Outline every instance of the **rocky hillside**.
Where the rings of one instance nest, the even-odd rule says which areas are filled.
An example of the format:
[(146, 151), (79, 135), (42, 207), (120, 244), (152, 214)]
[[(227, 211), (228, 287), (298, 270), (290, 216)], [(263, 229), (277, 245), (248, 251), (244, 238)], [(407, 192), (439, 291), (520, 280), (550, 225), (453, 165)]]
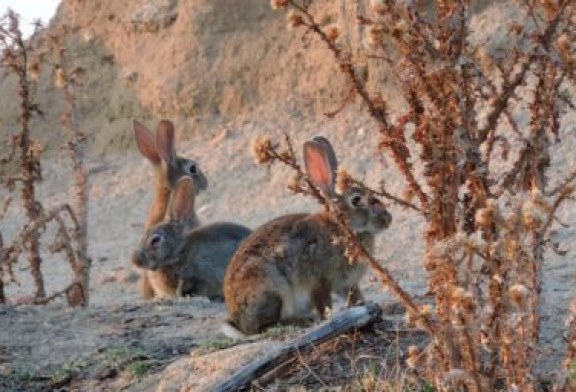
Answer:
[[(214, 133), (218, 125), (230, 120), (249, 119), (277, 111), (297, 117), (315, 117), (335, 108), (348, 89), (332, 61), (332, 55), (322, 45), (308, 44), (310, 37), (288, 29), (284, 12), (272, 10), (268, 0), (149, 0), (103, 1), (63, 0), (55, 17), (39, 35), (53, 34), (64, 24), (71, 30), (66, 43), (70, 61), (86, 70), (77, 96), (81, 126), (90, 137), (90, 151), (99, 154), (131, 145), (131, 118), (156, 121), (160, 116), (172, 119), (183, 134), (178, 136), (187, 139), (195, 132)], [(62, 94), (53, 86), (54, 68), (45, 63), (36, 91), (36, 98), (45, 115), (34, 121), (33, 131), (51, 150), (63, 142), (59, 121), (63, 109)], [(353, 2), (326, 0), (315, 4), (323, 26), (337, 23), (356, 40), (362, 39), (349, 22), (354, 17)], [(7, 93), (0, 98), (0, 139), (13, 131), (18, 121), (18, 104), (9, 92), (16, 92), (16, 79), (0, 71), (0, 90)], [(388, 84), (389, 75), (368, 75), (369, 83)], [(475, 11), (481, 11), (490, 1), (475, 1)], [(391, 100), (392, 105), (402, 103)]]
[[(315, 47), (305, 55), (300, 33), (295, 34), (287, 29), (283, 14), (272, 10), (267, 0), (215, 0), (101, 1), (63, 0), (51, 24), (40, 34), (52, 34), (60, 25), (67, 25), (71, 30), (67, 48), (71, 61), (87, 70), (77, 95), (81, 125), (91, 138), (91, 150), (97, 153), (124, 148), (131, 143), (130, 122), (132, 118), (146, 120), (167, 117), (173, 119), (182, 133), (212, 132), (212, 125), (241, 116), (256, 116), (261, 113), (280, 109), (288, 113), (314, 115), (326, 110), (341, 93), (344, 80), (337, 74), (327, 51)], [(34, 132), (52, 148), (63, 140), (55, 137), (63, 105), (60, 92), (52, 86), (54, 68), (45, 65), (37, 89), (37, 100), (46, 115), (34, 122)], [(17, 102), (8, 95), (0, 99), (0, 136), (4, 137), (17, 123)], [(0, 75), (0, 91), (17, 91), (13, 76)], [(339, 16), (325, 13), (322, 21), (329, 24)]]

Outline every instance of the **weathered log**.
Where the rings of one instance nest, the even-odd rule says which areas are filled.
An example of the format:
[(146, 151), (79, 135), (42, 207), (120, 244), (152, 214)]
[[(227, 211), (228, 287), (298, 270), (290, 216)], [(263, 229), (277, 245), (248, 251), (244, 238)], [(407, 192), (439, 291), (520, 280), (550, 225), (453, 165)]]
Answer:
[(250, 382), (256, 379), (281, 363), (286, 361), (291, 355), (302, 350), (330, 339), (343, 333), (353, 329), (365, 326), (379, 318), (381, 314), (381, 309), (376, 303), (367, 303), (366, 305), (350, 308), (337, 314), (331, 319), (323, 323), (305, 334), (295, 338), (282, 346), (261, 358), (245, 366), (238, 371), (227, 380), (217, 384), (209, 390), (217, 392), (236, 391), (240, 388), (247, 386)]

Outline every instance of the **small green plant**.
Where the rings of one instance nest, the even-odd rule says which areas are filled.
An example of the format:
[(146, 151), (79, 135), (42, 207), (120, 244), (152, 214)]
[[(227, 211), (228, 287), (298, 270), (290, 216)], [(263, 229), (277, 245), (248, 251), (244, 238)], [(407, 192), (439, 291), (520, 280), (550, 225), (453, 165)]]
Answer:
[(435, 392), (435, 390), (433, 386), (434, 385), (432, 385), (428, 383), (427, 382), (424, 386), (424, 387), (423, 391), (426, 392)]
[(287, 335), (292, 334), (299, 331), (298, 327), (291, 325), (284, 325), (278, 324), (273, 326), (266, 329), (262, 334), (263, 337), (267, 339), (273, 339), (282, 338)]
[(358, 375), (358, 378), (356, 383), (355, 390), (362, 391), (372, 391), (376, 390), (380, 386), (381, 382), (380, 378), (378, 374), (378, 363), (375, 361), (371, 361), (364, 365), (362, 369)]
[(568, 366), (567, 365), (569, 372), (569, 378), (570, 382), (575, 383), (576, 383), (576, 360), (572, 360)]
[(80, 360), (76, 360), (64, 364), (64, 365), (53, 372), (50, 376), (51, 383), (54, 385), (61, 385), (69, 383), (71, 379), (81, 372), (87, 365), (85, 361)]
[(33, 373), (30, 369), (26, 368), (19, 368), (21, 369), (17, 369), (14, 373), (14, 379), (19, 382), (26, 382), (30, 381), (33, 377)]
[(235, 341), (231, 339), (226, 338), (224, 339), (219, 339), (208, 341), (200, 345), (196, 352), (204, 354), (224, 349), (232, 347), (236, 345)]
[(141, 377), (148, 373), (149, 370), (155, 367), (159, 364), (156, 360), (145, 359), (143, 360), (137, 360), (128, 364), (126, 367), (126, 371), (127, 371), (132, 375), (136, 377)]
[(99, 353), (98, 357), (104, 366), (115, 367), (123, 367), (127, 364), (132, 363), (136, 361), (148, 360), (148, 357), (144, 351), (139, 348), (115, 347), (111, 347), (105, 349)]

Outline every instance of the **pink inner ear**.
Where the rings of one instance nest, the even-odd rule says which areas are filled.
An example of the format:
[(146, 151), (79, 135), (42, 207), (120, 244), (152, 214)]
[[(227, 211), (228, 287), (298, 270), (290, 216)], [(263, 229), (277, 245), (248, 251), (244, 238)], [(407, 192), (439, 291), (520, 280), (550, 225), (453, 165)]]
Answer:
[(156, 133), (156, 146), (157, 152), (164, 160), (169, 163), (173, 161), (176, 156), (174, 144), (175, 133), (174, 130), (174, 126), (172, 122), (168, 120), (161, 120), (158, 125)]
[(140, 153), (155, 165), (160, 164), (161, 158), (156, 149), (156, 143), (154, 135), (141, 123), (135, 120), (134, 119), (133, 123), (136, 142)]
[(319, 145), (313, 142), (309, 142), (304, 145), (305, 162), (306, 170), (312, 182), (327, 195), (331, 195), (333, 192), (333, 186), (334, 182), (333, 173), (329, 160), (324, 151)]
[(188, 177), (183, 177), (178, 181), (172, 197), (171, 206), (171, 214), (172, 220), (182, 222), (190, 219), (194, 212), (195, 192), (193, 180)]

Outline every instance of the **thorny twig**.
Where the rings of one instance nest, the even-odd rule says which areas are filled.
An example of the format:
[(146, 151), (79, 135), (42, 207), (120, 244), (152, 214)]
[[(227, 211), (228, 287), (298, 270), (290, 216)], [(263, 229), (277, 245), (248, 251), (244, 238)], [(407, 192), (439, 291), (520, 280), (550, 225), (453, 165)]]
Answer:
[[(61, 290), (56, 292), (49, 296), (41, 299), (35, 299), (33, 300), (33, 304), (38, 305), (45, 305), (51, 302), (57, 298), (63, 295), (65, 295), (69, 297), (70, 294), (73, 290), (77, 289), (80, 284), (78, 282), (74, 282), (70, 284), (65, 288)], [(69, 303), (71, 301), (68, 297), (68, 299)]]
[[(364, 84), (355, 71), (350, 54), (345, 53), (341, 48), (336, 45), (335, 41), (326, 34), (309, 9), (312, 2), (301, 6), (297, 1), (289, 0), (290, 5), (302, 13), (306, 19), (301, 22), (310, 31), (317, 35), (326, 45), (333, 55), (342, 72), (348, 77), (357, 93), (367, 107), (370, 114), (379, 124), (379, 131), (386, 137), (392, 130), (388, 120), (387, 107), (386, 103), (382, 98), (376, 99), (369, 94)], [(393, 154), (394, 159), (405, 176), (411, 189), (415, 192), (419, 199), (423, 210), (427, 209), (428, 198), (413, 173), (409, 161), (409, 153), (407, 149), (403, 148), (401, 144), (394, 143), (390, 143), (389, 146)]]
[[(430, 272), (430, 291), (436, 298), (432, 327), (422, 326), (435, 338), (427, 350), (428, 368), (422, 374), (438, 384), (441, 377), (460, 377), (459, 381), (474, 390), (492, 390), (501, 380), (515, 388), (530, 390), (537, 382), (533, 369), (538, 350), (540, 269), (544, 259), (543, 248), (557, 209), (572, 194), (573, 172), (551, 192), (544, 191), (551, 147), (544, 134), (559, 135), (562, 104), (570, 103), (568, 85), (564, 92), (560, 91), (567, 80), (575, 80), (573, 36), (559, 36), (569, 29), (573, 2), (562, 0), (555, 2), (528, 2), (529, 16), (542, 16), (542, 23), (535, 19), (536, 28), (521, 21), (514, 28), (521, 41), (512, 51), (512, 60), (504, 66), (492, 61), (483, 64), (478, 50), (469, 39), (467, 1), (437, 2), (434, 14), (429, 21), (417, 13), (413, 5), (390, 1), (371, 1), (375, 18), (360, 16), (357, 21), (372, 28), (372, 46), (385, 54), (366, 55), (393, 63), (392, 71), (409, 107), (407, 113), (392, 120), (381, 92), (372, 92), (356, 75), (353, 56), (342, 48), (333, 29), (323, 29), (312, 14), (311, 1), (300, 7), (296, 1), (278, 0), (277, 4), (290, 5), (300, 16), (290, 18), (291, 25), (305, 26), (306, 34), (313, 33), (326, 45), (377, 123), (380, 148), (391, 152), (411, 191), (421, 201), (416, 208), (426, 219), (426, 266)], [(389, 275), (378, 273), (379, 263), (356, 242), (344, 219), (329, 201), (321, 202), (337, 218), (346, 239), (347, 253), (355, 260), (367, 260), (384, 282)], [(420, 157), (428, 187), (425, 194), (413, 175), (410, 151), (406, 138), (408, 125), (415, 128), (413, 139), (423, 148)], [(500, 141), (503, 146), (503, 160), (516, 157), (508, 169), (495, 168), (490, 163), (495, 144)], [(465, 263), (452, 253), (436, 250), (456, 238), (468, 251)], [(417, 304), (411, 305), (394, 286), (394, 282), (385, 282), (411, 312), (419, 316), (422, 310)], [(532, 114), (525, 134), (515, 119), (523, 116), (527, 107)], [(467, 283), (460, 266), (469, 263), (477, 278)], [(509, 122), (514, 138), (508, 138), (501, 123), (502, 116)], [(552, 203), (536, 201), (542, 195), (557, 196)], [(519, 338), (510, 340), (515, 324), (521, 331)], [(523, 313), (520, 318), (510, 305), (514, 300)], [(468, 224), (465, 232), (458, 230), (463, 220)], [(546, 217), (541, 215), (542, 206), (548, 206)], [(461, 200), (461, 188), (466, 188), (465, 198)], [(476, 63), (487, 66), (485, 74)], [(480, 125), (480, 114), (487, 116)], [(504, 191), (514, 186), (512, 194)]]
[[(42, 151), (36, 148), (30, 134), (30, 122), (35, 111), (31, 91), (28, 73), (29, 50), (23, 38), (19, 25), (18, 17), (11, 9), (0, 21), (0, 46), (3, 50), (2, 57), (3, 62), (17, 76), (20, 104), (20, 119), (21, 126), (19, 135), (13, 139), (17, 145), (19, 153), (20, 174), (22, 179), (21, 196), (28, 221), (32, 226), (39, 218), (40, 204), (36, 197), (35, 184), (41, 177), (40, 155)], [(28, 239), (28, 259), (36, 288), (35, 298), (42, 298), (45, 294), (44, 283), (40, 266), (41, 262), (39, 236), (33, 232)], [(7, 159), (11, 159), (11, 153)]]
[(46, 227), (47, 223), (59, 216), (64, 212), (66, 212), (73, 223), (73, 230), (77, 230), (77, 220), (74, 212), (68, 204), (63, 205), (58, 207), (45, 214), (41, 214), (41, 217), (32, 225), (25, 227), (16, 237), (8, 247), (4, 248), (4, 257), (0, 266), (0, 271), (7, 270), (12, 278), (11, 265), (16, 262), (18, 257), (26, 248), (31, 236), (38, 235), (38, 232)]

